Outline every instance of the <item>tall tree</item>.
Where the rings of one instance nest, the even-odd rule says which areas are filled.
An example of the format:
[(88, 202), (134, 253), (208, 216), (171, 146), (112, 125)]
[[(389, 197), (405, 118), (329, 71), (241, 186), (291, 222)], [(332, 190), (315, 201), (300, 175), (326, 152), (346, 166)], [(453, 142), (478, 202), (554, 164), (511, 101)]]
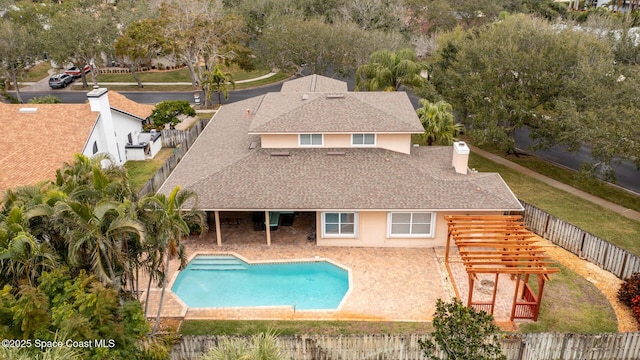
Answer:
[[(160, 10), (160, 18), (164, 20), (163, 32), (167, 45), (176, 58), (188, 66), (192, 80), (192, 86), (196, 88), (204, 71), (213, 68), (216, 62), (223, 60), (231, 60), (236, 55), (231, 49), (244, 38), (244, 23), (240, 17), (224, 13), (221, 0), (190, 0), (188, 1), (175, 1), (162, 3)], [(200, 64), (204, 63), (204, 70)]]
[(394, 53), (385, 50), (381, 50), (373, 53), (370, 58), (369, 63), (359, 67), (356, 72), (356, 91), (398, 91), (402, 86), (407, 87), (421, 87), (425, 80), (420, 76), (422, 68), (418, 63), (413, 50), (406, 48)]
[(421, 107), (416, 112), (425, 130), (423, 136), (424, 141), (428, 146), (437, 145), (451, 145), (455, 139), (456, 136), (464, 131), (464, 125), (455, 122), (451, 104), (441, 100), (435, 103), (432, 103), (425, 99), (420, 99)]
[(441, 95), (456, 108), (457, 114), (470, 131), (471, 136), (480, 143), (492, 144), (511, 154), (515, 151), (514, 133), (516, 129), (528, 125), (541, 146), (562, 143), (574, 148), (586, 140), (583, 121), (588, 110), (602, 105), (602, 92), (593, 89), (602, 89), (615, 84), (613, 58), (609, 44), (589, 34), (554, 28), (546, 21), (523, 15), (513, 15), (502, 21), (474, 30), (453, 32), (440, 38), (438, 55), (433, 58), (430, 78)]
[[(97, 78), (99, 70), (101, 56), (105, 53), (110, 53), (117, 34), (117, 27), (113, 22), (113, 7), (98, 0), (75, 0), (69, 2), (65, 2), (58, 7), (59, 11), (51, 18), (46, 38), (46, 49), (52, 60), (56, 63), (58, 67), (62, 67), (71, 62), (81, 69), (88, 64), (92, 65), (91, 72), (92, 81), (94, 86), (98, 85)], [(81, 72), (83, 87), (88, 87), (85, 73)], [(83, 29), (79, 33), (78, 29)]]
[(164, 45), (164, 39), (161, 32), (162, 28), (160, 22), (153, 19), (143, 19), (129, 25), (121, 36), (114, 43), (115, 55), (122, 59), (122, 62), (128, 64), (131, 73), (140, 88), (144, 87), (137, 73), (138, 68), (144, 63), (150, 61), (163, 51)]
[(301, 74), (305, 72), (334, 75), (345, 75), (352, 74), (355, 69), (366, 62), (370, 54), (378, 48), (381, 43), (395, 50), (402, 45), (403, 41), (397, 34), (363, 30), (353, 23), (339, 21), (329, 24), (322, 19), (317, 17), (305, 19), (299, 15), (288, 15), (274, 18), (263, 30), (255, 45), (256, 49), (257, 61), (262, 62), (265, 66)]
[[(35, 60), (40, 57), (39, 48), (39, 36), (24, 25), (5, 18), (0, 18), (0, 68), (3, 74), (9, 79), (15, 88), (17, 101), (21, 104), (23, 101), (18, 83), (28, 67), (34, 64)], [(31, 29), (38, 29), (33, 27)]]
[[(189, 224), (190, 221), (197, 221), (202, 231), (206, 231), (207, 227), (205, 214), (197, 209), (197, 193), (187, 190), (183, 190), (177, 185), (168, 196), (161, 194), (153, 194), (141, 199), (141, 207), (151, 212), (156, 233), (157, 247), (156, 251), (161, 254), (164, 253), (164, 272), (162, 278), (162, 289), (157, 311), (156, 320), (152, 332), (155, 333), (158, 329), (169, 273), (169, 265), (172, 258), (178, 255), (183, 255), (181, 240), (190, 233)], [(181, 266), (184, 266), (185, 259), (180, 256)]]

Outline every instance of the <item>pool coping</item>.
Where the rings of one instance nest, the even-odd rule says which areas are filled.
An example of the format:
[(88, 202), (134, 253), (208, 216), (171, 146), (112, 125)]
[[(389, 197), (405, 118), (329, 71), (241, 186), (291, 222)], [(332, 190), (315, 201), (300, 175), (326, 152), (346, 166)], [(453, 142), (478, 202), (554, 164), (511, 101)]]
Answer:
[(300, 310), (295, 308), (295, 306), (286, 305), (276, 306), (253, 306), (231, 307), (190, 307), (176, 294), (171, 290), (177, 278), (182, 270), (175, 271), (170, 281), (167, 285), (166, 291), (182, 306), (182, 310), (180, 316), (185, 317), (187, 312), (191, 309), (195, 311), (212, 309), (213, 310), (245, 310), (276, 309), (288, 309), (294, 312), (306, 313), (333, 312), (339, 312), (351, 294), (353, 287), (352, 269), (333, 260), (316, 255), (314, 258), (301, 258), (277, 260), (261, 260), (251, 261), (236, 252), (230, 251), (223, 251), (219, 252), (213, 251), (196, 251), (187, 258), (187, 263), (189, 263), (196, 257), (200, 255), (208, 255), (221, 256), (223, 255), (234, 256), (250, 265), (257, 264), (270, 264), (285, 263), (308, 262), (327, 262), (346, 271), (348, 275), (348, 279), (349, 285), (348, 289), (337, 308), (333, 309), (306, 309)]

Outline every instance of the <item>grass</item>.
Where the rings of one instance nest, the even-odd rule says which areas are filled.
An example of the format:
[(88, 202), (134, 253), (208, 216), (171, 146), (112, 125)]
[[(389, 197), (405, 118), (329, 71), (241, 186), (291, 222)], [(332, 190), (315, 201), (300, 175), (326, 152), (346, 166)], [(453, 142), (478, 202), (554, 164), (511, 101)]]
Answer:
[(234, 320), (185, 320), (179, 330), (182, 335), (238, 335), (245, 336), (257, 334), (271, 329), (282, 335), (310, 334), (327, 335), (379, 334), (392, 334), (425, 333), (431, 332), (433, 328), (430, 323), (418, 322), (375, 322), (353, 321), (285, 321), (271, 320), (267, 321), (255, 320), (246, 321)]
[[(552, 281), (546, 282), (544, 291), (539, 320), (535, 322), (525, 323), (520, 326), (520, 332), (526, 333), (535, 332), (567, 332), (589, 334), (608, 332), (617, 332), (616, 315), (606, 297), (588, 281), (562, 265), (558, 264), (560, 272), (552, 275)], [(531, 277), (530, 283), (536, 283), (535, 277)]]
[(494, 149), (487, 148), (483, 148), (483, 150), (491, 152), (508, 160), (535, 171), (556, 180), (596, 196), (614, 203), (636, 211), (640, 211), (640, 196), (597, 179), (583, 175), (578, 172), (550, 163), (532, 155), (524, 154), (519, 154), (519, 156), (510, 155), (506, 156), (502, 153)]
[(138, 192), (144, 185), (164, 164), (169, 157), (173, 154), (173, 148), (163, 148), (152, 160), (136, 161), (127, 161), (124, 165), (127, 170), (131, 187), (134, 192)]
[(44, 61), (37, 64), (31, 68), (26, 73), (20, 81), (23, 82), (36, 82), (48, 76), (48, 72), (51, 68), (51, 64), (47, 61)]
[(640, 222), (634, 221), (612, 211), (601, 207), (591, 202), (550, 186), (538, 180), (527, 177), (516, 171), (493, 162), (476, 154), (472, 153), (469, 162), (469, 166), (477, 169), (482, 172), (498, 172), (519, 199), (523, 200), (582, 229), (587, 231), (635, 254), (640, 256), (640, 247), (638, 247), (638, 234), (640, 234)]

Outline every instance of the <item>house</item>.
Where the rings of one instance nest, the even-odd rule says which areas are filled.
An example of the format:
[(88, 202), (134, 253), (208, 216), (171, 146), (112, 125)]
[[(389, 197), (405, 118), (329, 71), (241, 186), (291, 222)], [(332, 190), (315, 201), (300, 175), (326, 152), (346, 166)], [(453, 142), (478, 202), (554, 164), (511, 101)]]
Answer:
[(162, 148), (160, 134), (142, 133), (142, 125), (155, 106), (133, 102), (117, 92), (109, 92), (105, 89), (94, 89), (87, 94), (89, 102), (85, 104), (8, 104), (0, 103), (0, 125), (7, 136), (0, 138), (0, 148), (2, 152), (0, 159), (0, 191), (19, 186), (28, 185), (54, 178), (56, 170), (66, 162), (72, 161), (74, 154), (81, 153), (90, 157), (98, 153), (110, 153), (117, 164), (122, 164), (129, 160), (142, 160), (153, 157)]
[(411, 135), (422, 133), (423, 128), (405, 92), (348, 92), (345, 82), (314, 75), (284, 83), (280, 91), (223, 106), (214, 116), (191, 148), (158, 191), (167, 194), (176, 186), (195, 191), (199, 197), (198, 207), (210, 213), (210, 228), (215, 229), (218, 245), (224, 241), (225, 232), (219, 219), (244, 218), (243, 214), (251, 213), (257, 221), (269, 220), (259, 230), (265, 229), (267, 243), (271, 243), (271, 232), (283, 225), (283, 214), (295, 216), (302, 213), (313, 213), (315, 220), (315, 241), (318, 246), (425, 247), (445, 246), (447, 235), (446, 215), (499, 214), (524, 209), (498, 173), (478, 173), (468, 169), (469, 148), (462, 141), (447, 147), (418, 147), (411, 144)]

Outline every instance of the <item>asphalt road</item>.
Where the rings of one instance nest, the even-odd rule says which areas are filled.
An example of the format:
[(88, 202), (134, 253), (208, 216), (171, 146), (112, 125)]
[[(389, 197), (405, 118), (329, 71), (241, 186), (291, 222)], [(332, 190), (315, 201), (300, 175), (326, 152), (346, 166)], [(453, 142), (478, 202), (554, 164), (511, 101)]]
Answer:
[[(540, 150), (534, 151), (529, 148), (534, 143), (528, 136), (528, 129), (522, 129), (516, 132), (516, 146), (541, 158), (575, 170), (580, 170), (583, 163), (592, 162), (591, 152), (588, 146), (582, 146), (578, 152), (572, 153), (560, 146), (547, 150)], [(47, 95), (54, 95), (60, 98), (63, 103), (83, 103), (87, 101), (86, 93), (90, 90), (83, 91), (64, 89), (49, 89), (45, 80), (21, 92), (22, 97), (25, 102), (34, 97), (39, 97)], [(141, 103), (154, 104), (167, 100), (187, 100), (194, 103), (194, 93), (199, 93), (201, 99), (203, 96), (201, 92), (155, 92), (151, 91), (141, 92), (127, 92), (123, 91), (122, 94), (134, 101)], [(616, 174), (616, 185), (640, 194), (640, 170), (630, 161), (623, 161), (612, 166)], [(222, 103), (231, 103), (262, 95), (268, 92), (278, 92), (281, 88), (281, 83), (261, 87), (241, 90), (229, 90), (229, 98)], [(417, 98), (411, 95), (411, 101), (415, 108), (420, 106)]]

